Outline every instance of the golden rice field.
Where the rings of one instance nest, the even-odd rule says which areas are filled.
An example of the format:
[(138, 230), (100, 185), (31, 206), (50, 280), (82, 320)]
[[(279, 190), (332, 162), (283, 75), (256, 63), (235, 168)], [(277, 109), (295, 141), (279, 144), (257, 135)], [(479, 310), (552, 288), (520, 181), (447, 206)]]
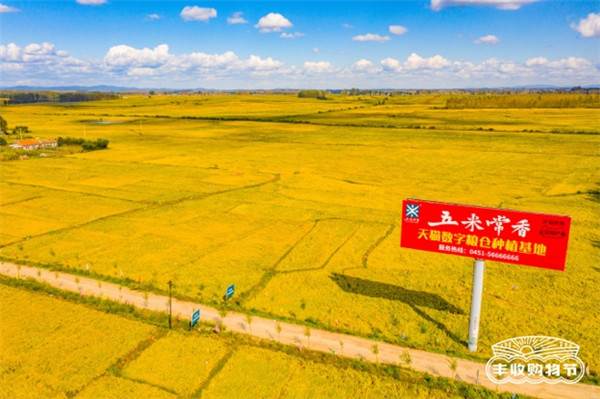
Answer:
[[(237, 285), (233, 301), (238, 308), (439, 352), (470, 355), (466, 348), (473, 262), (468, 259), (399, 248), (403, 198), (413, 198), (568, 215), (573, 217), (565, 272), (487, 261), (478, 357), (486, 361), (492, 354), (490, 345), (510, 337), (548, 334), (580, 344), (580, 356), (596, 372), (600, 371), (600, 342), (596, 331), (600, 321), (600, 231), (600, 124), (597, 108), (444, 109), (449, 94), (382, 98), (334, 96), (331, 100), (298, 99), (293, 96), (133, 96), (119, 100), (74, 104), (39, 104), (2, 107), (9, 126), (28, 125), (33, 137), (54, 138), (63, 136), (110, 139), (109, 150), (2, 162), (0, 254), (3, 259), (85, 270), (86, 264), (97, 275), (147, 282), (163, 292), (172, 279), (176, 294), (218, 305), (229, 283)], [(121, 123), (92, 124), (98, 120)]]
[(188, 397), (201, 388), (202, 384), (207, 380), (211, 371), (227, 352), (225, 343), (205, 337), (187, 336), (180, 333), (171, 333), (155, 343), (147, 349), (123, 371), (123, 376), (133, 380), (146, 382), (153, 386), (157, 386), (176, 393), (180, 397)]
[(47, 295), (32, 293), (2, 285), (0, 292), (0, 317), (0, 393), (3, 398), (66, 398), (79, 391), (89, 383), (104, 374), (107, 368), (136, 348), (137, 344), (155, 334), (157, 329), (151, 326), (95, 311), (82, 306), (51, 298)]
[(339, 369), (333, 374), (329, 366), (295, 357), (290, 355), (254, 347), (242, 347), (236, 351), (223, 368), (211, 381), (202, 397), (208, 399), (215, 399), (228, 397), (241, 399), (264, 398), (351, 398), (412, 398), (416, 399), (437, 398), (461, 398), (459, 395), (389, 378), (384, 378), (351, 369)]
[(3, 398), (61, 398), (94, 399), (148, 398), (157, 399), (192, 398), (331, 398), (350, 397), (373, 398), (452, 398), (464, 397), (466, 391), (489, 398), (509, 398), (508, 394), (501, 395), (482, 388), (471, 387), (397, 368), (394, 376), (373, 368), (360, 371), (350, 363), (296, 350), (286, 354), (274, 348), (260, 348), (260, 341), (237, 342), (235, 337), (202, 334), (197, 331), (171, 331), (96, 310), (87, 306), (52, 297), (42, 290), (35, 292), (23, 287), (16, 288), (2, 283), (0, 293), (0, 334), (1, 376), (0, 393)]

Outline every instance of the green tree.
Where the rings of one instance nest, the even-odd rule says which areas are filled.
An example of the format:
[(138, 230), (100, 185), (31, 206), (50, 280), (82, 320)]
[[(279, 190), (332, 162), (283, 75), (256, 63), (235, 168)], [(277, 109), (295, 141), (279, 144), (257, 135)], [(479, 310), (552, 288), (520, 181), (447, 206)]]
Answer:
[(453, 376), (455, 373), (457, 369), (457, 362), (455, 358), (449, 357), (447, 360), (449, 368), (450, 368), (452, 372), (451, 374), (451, 378), (453, 378)]
[(408, 351), (404, 350), (400, 356), (399, 354), (401, 362), (407, 366), (410, 366), (412, 362), (412, 358), (411, 354)]
[(249, 330), (250, 335), (251, 333), (252, 335), (251, 330), (251, 325), (253, 317), (252, 315), (248, 314), (246, 316), (247, 325)]
[(13, 130), (13, 134), (17, 134), (21, 136), (21, 140), (22, 138), (22, 134), (24, 133), (28, 133), (30, 132), (28, 127), (26, 126), (18, 125), (20, 126), (16, 126)]
[(378, 359), (379, 349), (377, 344), (374, 344), (372, 347), (372, 351), (376, 358), (376, 363), (379, 363)]
[(311, 331), (309, 326), (306, 326), (305, 329), (304, 335), (307, 337), (308, 345), (307, 345), (310, 350), (310, 341)]
[(281, 335), (282, 329), (281, 325), (279, 321), (276, 321), (276, 329), (278, 333), (279, 339), (280, 342), (281, 340)]
[(8, 127), (7, 122), (0, 114), (0, 131), (6, 133), (8, 132)]

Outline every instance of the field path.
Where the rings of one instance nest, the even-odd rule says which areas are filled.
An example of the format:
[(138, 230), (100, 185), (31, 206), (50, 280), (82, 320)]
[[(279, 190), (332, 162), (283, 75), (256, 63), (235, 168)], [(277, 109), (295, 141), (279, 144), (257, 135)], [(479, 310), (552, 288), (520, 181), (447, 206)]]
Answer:
[[(449, 377), (469, 383), (482, 385), (489, 389), (527, 395), (542, 398), (559, 398), (600, 399), (600, 387), (584, 384), (569, 385), (565, 384), (523, 384), (519, 385), (511, 384), (496, 385), (487, 378), (484, 364), (462, 359), (456, 358), (456, 370), (452, 371), (448, 363), (449, 356), (411, 349), (364, 338), (310, 328), (308, 337), (306, 326), (276, 321), (259, 317), (253, 316), (249, 326), (247, 315), (230, 312), (222, 319), (217, 309), (194, 303), (173, 299), (172, 304), (173, 314), (188, 319), (196, 308), (201, 310), (201, 321), (222, 322), (229, 331), (246, 334), (287, 344), (319, 351), (367, 361), (393, 364), (402, 363), (400, 356), (407, 352), (412, 359), (411, 368), (437, 376)], [(75, 275), (3, 262), (0, 266), (0, 273), (10, 277), (33, 278), (47, 283), (60, 289), (78, 292), (84, 295), (93, 295), (131, 304), (138, 307), (166, 313), (168, 297), (149, 294), (146, 301), (144, 293), (93, 279), (80, 276), (77, 284)], [(375, 357), (372, 348), (377, 345), (379, 353)]]

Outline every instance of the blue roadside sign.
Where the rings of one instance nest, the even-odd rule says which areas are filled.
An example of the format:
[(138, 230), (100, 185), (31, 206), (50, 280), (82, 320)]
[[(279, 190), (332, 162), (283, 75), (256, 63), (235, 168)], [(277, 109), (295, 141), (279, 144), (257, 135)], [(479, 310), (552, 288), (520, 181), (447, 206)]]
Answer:
[(190, 323), (190, 327), (192, 327), (196, 324), (197, 324), (200, 319), (200, 309), (196, 309), (192, 315)]
[(234, 295), (235, 289), (234, 284), (231, 284), (231, 285), (227, 287), (226, 295), (226, 299), (228, 299)]

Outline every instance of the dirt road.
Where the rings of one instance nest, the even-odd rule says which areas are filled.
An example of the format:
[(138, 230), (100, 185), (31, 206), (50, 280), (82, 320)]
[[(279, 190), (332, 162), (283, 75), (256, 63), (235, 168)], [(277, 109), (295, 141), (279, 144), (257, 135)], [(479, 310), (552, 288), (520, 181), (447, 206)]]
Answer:
[[(202, 305), (173, 299), (172, 303), (173, 315), (180, 314), (184, 318), (189, 318), (195, 309), (201, 309), (201, 320), (224, 323), (228, 330), (297, 346), (301, 345), (312, 350), (324, 352), (367, 361), (394, 364), (398, 363), (403, 364), (400, 357), (407, 352), (412, 359), (410, 367), (416, 370), (438, 376), (450, 377), (470, 383), (481, 385), (493, 390), (522, 394), (542, 398), (559, 398), (600, 399), (600, 387), (583, 384), (570, 385), (564, 384), (523, 384), (519, 385), (511, 384), (496, 385), (487, 378), (484, 364), (457, 358), (455, 371), (450, 368), (448, 356), (403, 347), (363, 338), (315, 329), (311, 329), (308, 337), (305, 326), (281, 322), (254, 316), (249, 325), (246, 314), (230, 313), (222, 319), (217, 309)], [(150, 294), (146, 299), (144, 293), (93, 279), (82, 277), (76, 282), (76, 276), (65, 273), (59, 273), (27, 266), (20, 266), (10, 263), (1, 263), (0, 272), (7, 276), (25, 278), (29, 277), (46, 282), (55, 287), (88, 295), (100, 296), (122, 302), (126, 302), (135, 306), (161, 312), (167, 312), (168, 297)], [(372, 349), (375, 344), (380, 352), (375, 356)]]

